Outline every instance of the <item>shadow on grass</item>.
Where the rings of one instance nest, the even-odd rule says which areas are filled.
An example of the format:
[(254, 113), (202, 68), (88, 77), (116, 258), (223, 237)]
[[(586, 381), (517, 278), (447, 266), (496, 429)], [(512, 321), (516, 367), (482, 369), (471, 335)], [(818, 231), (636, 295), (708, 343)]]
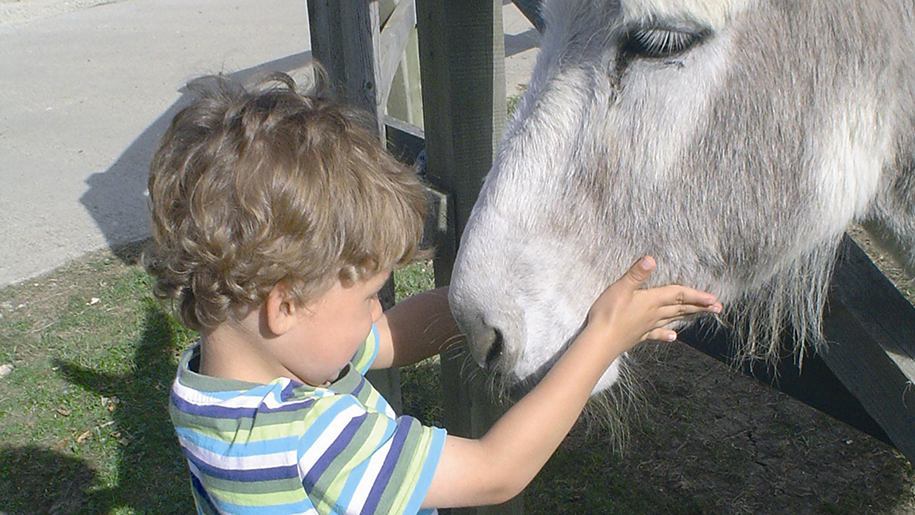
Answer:
[(102, 487), (96, 482), (99, 474), (84, 461), (58, 452), (33, 446), (3, 449), (0, 453), (0, 473), (12, 478), (12, 488), (1, 487), (5, 497), (0, 503), (0, 512), (10, 515), (17, 513), (107, 513), (118, 508), (130, 508), (135, 513), (192, 513), (194, 509), (187, 480), (187, 466), (176, 440), (167, 412), (168, 393), (174, 374), (174, 363), (179, 344), (181, 328), (173, 318), (165, 314), (155, 300), (146, 298), (144, 330), (137, 344), (130, 372), (118, 375), (92, 370), (70, 362), (58, 362), (59, 372), (67, 381), (105, 397), (119, 399), (114, 409), (112, 435), (119, 439), (116, 472), (111, 474), (112, 486)]
[(11, 514), (39, 513), (50, 514), (63, 514), (76, 513), (86, 505), (86, 493), (94, 485), (98, 474), (82, 460), (59, 452), (36, 446), (30, 446), (5, 448), (0, 451), (0, 477), (4, 478), (0, 483), (0, 513)]

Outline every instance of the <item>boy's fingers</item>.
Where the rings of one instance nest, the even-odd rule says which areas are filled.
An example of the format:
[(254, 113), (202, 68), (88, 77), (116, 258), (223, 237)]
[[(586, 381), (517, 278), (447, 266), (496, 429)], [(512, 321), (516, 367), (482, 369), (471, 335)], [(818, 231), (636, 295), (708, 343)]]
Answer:
[(706, 292), (701, 291), (686, 287), (674, 285), (657, 288), (661, 291), (664, 304), (677, 305), (694, 305), (704, 307), (708, 307), (717, 303), (716, 297)]
[(645, 334), (641, 340), (645, 340), (666, 341), (670, 342), (676, 340), (678, 336), (676, 332), (672, 330), (663, 328), (653, 330)]
[(644, 281), (646, 281), (657, 264), (651, 256), (644, 256), (631, 267), (622, 278), (621, 282), (627, 282), (633, 289), (638, 289)]
[(703, 313), (719, 313), (721, 310), (721, 305), (717, 303), (710, 306), (704, 306), (687, 304), (681, 305), (672, 305), (660, 308), (658, 312), (659, 316), (659, 325), (665, 325), (680, 320), (691, 315)]

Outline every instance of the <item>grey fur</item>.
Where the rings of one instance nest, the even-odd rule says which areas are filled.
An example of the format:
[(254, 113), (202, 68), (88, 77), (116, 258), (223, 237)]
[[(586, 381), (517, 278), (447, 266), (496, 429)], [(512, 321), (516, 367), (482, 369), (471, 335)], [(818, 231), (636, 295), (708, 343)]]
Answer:
[[(772, 357), (785, 320), (794, 325), (799, 351), (821, 342), (820, 321), (835, 251), (845, 227), (861, 221), (911, 272), (915, 271), (915, 49), (915, 4), (910, 0), (855, 2), (848, 0), (760, 0), (734, 9), (718, 27), (682, 16), (659, 15), (641, 22), (642, 26), (687, 27), (708, 37), (685, 52), (663, 58), (634, 57), (620, 50), (634, 22), (624, 18), (627, 1), (546, 0), (547, 29), (530, 85), (512, 120), (466, 230), (452, 281), (452, 310), (470, 339), (472, 353), (482, 363), (497, 327), (506, 339), (500, 369), (523, 380), (539, 373), (576, 334), (594, 297), (644, 253), (654, 255), (659, 264), (651, 284), (679, 283), (710, 291), (726, 304), (725, 321), (745, 331), (745, 357)], [(600, 389), (616, 381), (616, 371), (610, 371)]]

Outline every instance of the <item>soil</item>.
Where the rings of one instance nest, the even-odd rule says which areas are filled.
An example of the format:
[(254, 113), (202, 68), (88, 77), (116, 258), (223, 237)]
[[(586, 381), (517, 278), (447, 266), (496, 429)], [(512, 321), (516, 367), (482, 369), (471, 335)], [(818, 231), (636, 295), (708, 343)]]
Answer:
[(654, 484), (676, 495), (695, 498), (703, 513), (806, 514), (835, 513), (915, 514), (915, 475), (910, 464), (894, 449), (791, 398), (774, 389), (684, 345), (670, 345), (662, 348), (655, 359), (643, 359), (639, 367), (644, 393), (623, 459), (630, 472), (643, 484)]

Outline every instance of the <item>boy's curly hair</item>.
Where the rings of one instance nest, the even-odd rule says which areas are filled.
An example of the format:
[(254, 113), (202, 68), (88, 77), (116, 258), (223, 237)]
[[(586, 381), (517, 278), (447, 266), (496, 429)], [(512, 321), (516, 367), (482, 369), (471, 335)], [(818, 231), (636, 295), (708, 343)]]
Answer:
[(335, 280), (359, 281), (397, 265), (409, 264), (423, 254), (418, 250), (426, 208), (426, 194), (417, 176), (386, 152), (363, 114), (321, 97), (321, 73), (312, 92), (300, 95), (291, 76), (273, 73), (250, 90), (225, 76), (205, 76), (187, 85), (197, 98), (177, 114), (161, 140), (150, 167), (149, 186), (154, 244), (144, 257), (147, 270), (156, 277), (155, 294), (161, 298), (180, 298), (182, 319), (190, 329), (212, 328), (226, 320), (234, 309), (244, 310), (262, 303), (276, 283), (285, 282), (292, 300), (301, 306), (323, 294)]

